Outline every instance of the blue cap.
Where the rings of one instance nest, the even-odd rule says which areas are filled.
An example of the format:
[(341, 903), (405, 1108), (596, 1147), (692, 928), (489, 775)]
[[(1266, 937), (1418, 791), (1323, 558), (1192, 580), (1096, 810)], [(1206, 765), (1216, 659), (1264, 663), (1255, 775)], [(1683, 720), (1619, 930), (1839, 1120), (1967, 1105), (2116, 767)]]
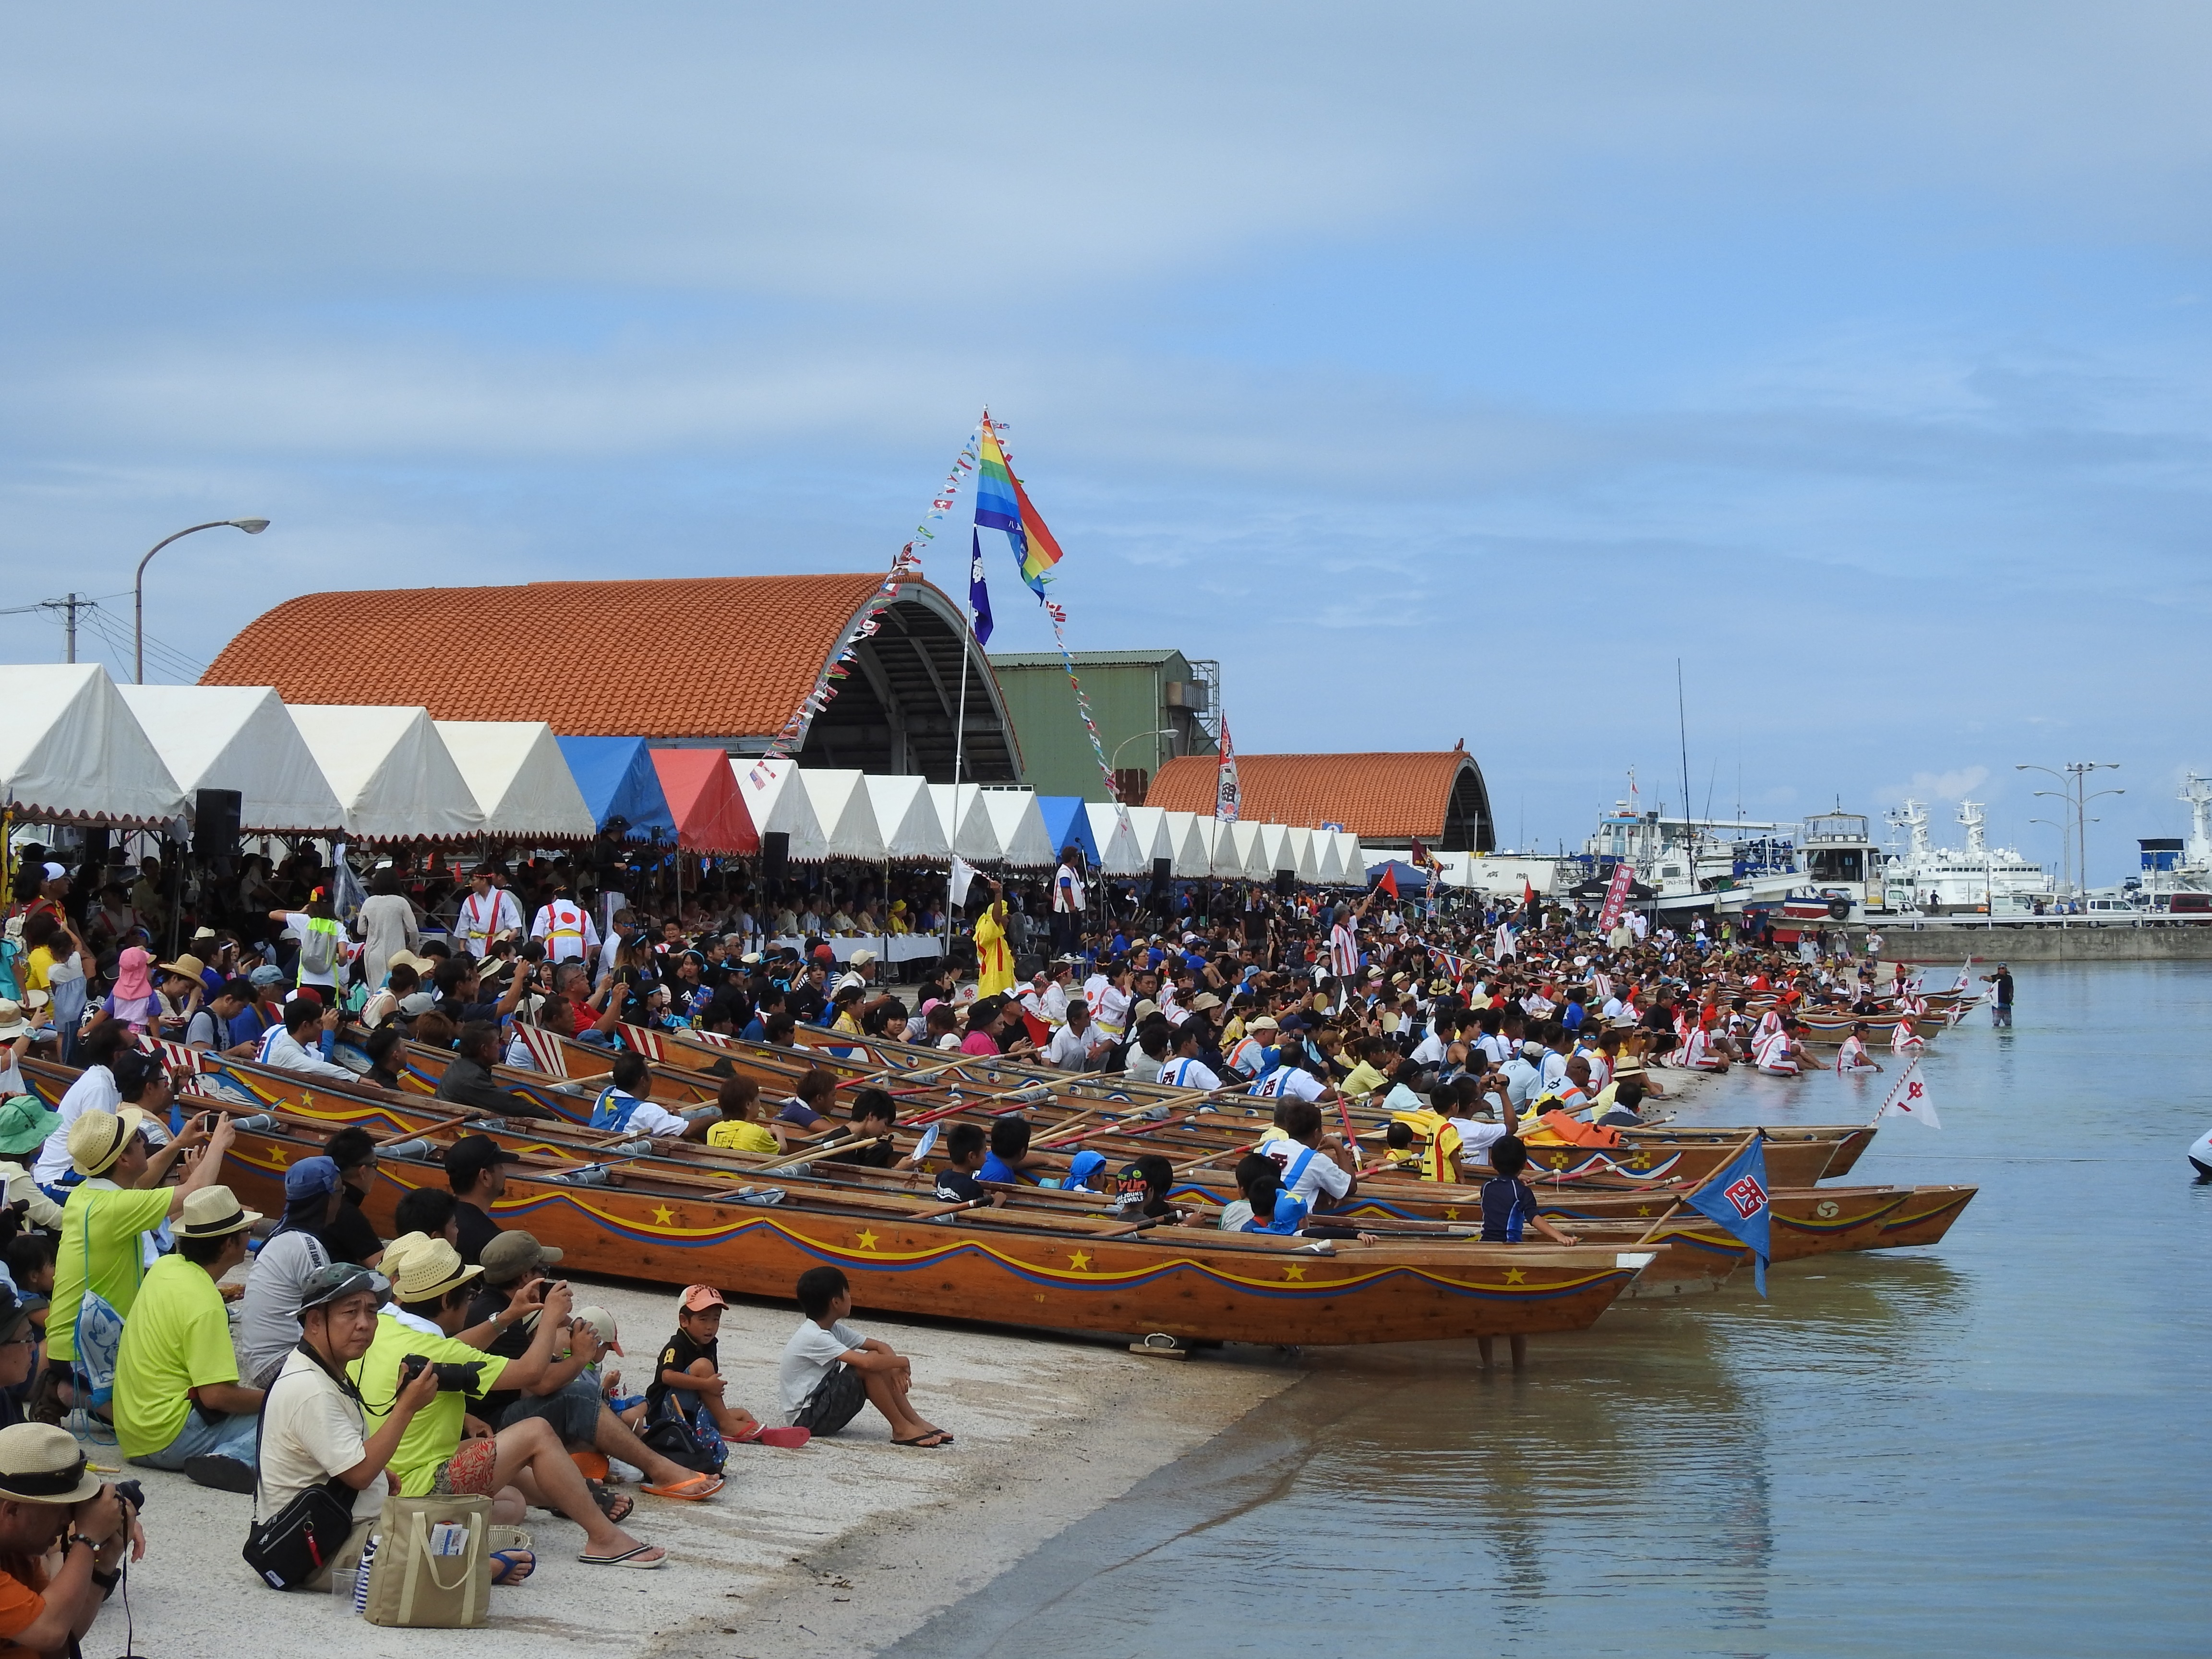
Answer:
[(1089, 1187), (1091, 1180), (1104, 1166), (1107, 1161), (1103, 1154), (1095, 1151), (1084, 1151), (1074, 1155), (1071, 1161), (1069, 1174), (1066, 1183), (1067, 1188)]
[(285, 1178), (285, 1192), (288, 1204), (328, 1194), (339, 1185), (339, 1172), (334, 1160), (326, 1156), (316, 1156), (301, 1160), (289, 1167)]

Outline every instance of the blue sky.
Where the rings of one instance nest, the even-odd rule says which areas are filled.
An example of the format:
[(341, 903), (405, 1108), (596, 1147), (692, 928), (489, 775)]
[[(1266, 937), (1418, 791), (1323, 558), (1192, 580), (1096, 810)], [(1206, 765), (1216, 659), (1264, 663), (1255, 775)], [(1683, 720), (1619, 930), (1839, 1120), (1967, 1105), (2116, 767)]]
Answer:
[[(1012, 423), (1015, 460), (1069, 554), (1059, 590), (1078, 647), (1170, 646), (1223, 661), (1227, 711), (1245, 750), (1470, 746), (1486, 769), (1506, 839), (1577, 842), (1637, 766), (1650, 798), (1680, 796), (1673, 674), (1685, 659), (1692, 802), (1786, 817), (1826, 805), (1984, 798), (1997, 839), (2057, 857), (2015, 762), (2120, 761), (2126, 797), (2101, 804), (2092, 875), (2116, 878), (2136, 836), (2181, 832), (2180, 772), (2212, 764), (2200, 708), (2207, 619), (2212, 15), (2191, 7), (1674, 5), (1012, 8), (393, 5), (364, 15), (222, 3), (19, 12), (0, 63), (0, 535), (10, 605), (125, 589), (138, 552), (196, 519), (266, 514), (266, 536), (205, 533), (164, 552), (149, 577), (149, 629), (179, 674), (277, 599), (323, 587), (882, 567), (988, 401)], [(1000, 556), (997, 646), (1050, 643)], [(0, 617), (0, 658), (58, 658), (58, 630), (42, 615)]]

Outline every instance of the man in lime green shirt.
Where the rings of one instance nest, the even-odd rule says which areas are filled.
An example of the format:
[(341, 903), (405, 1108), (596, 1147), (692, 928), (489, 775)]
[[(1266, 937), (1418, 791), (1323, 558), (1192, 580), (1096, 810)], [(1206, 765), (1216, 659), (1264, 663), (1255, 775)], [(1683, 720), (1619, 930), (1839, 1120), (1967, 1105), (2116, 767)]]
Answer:
[(228, 1187), (213, 1184), (188, 1196), (176, 1232), (176, 1253), (161, 1258), (147, 1273), (125, 1327), (117, 1363), (112, 1401), (119, 1449), (134, 1463), (185, 1474), (198, 1484), (242, 1493), (253, 1491), (261, 1390), (241, 1386), (218, 1281), (246, 1258), (248, 1230), (259, 1215), (244, 1211)]
[[(536, 1489), (533, 1498), (562, 1511), (586, 1530), (585, 1563), (650, 1569), (665, 1564), (664, 1552), (631, 1538), (604, 1510), (551, 1425), (543, 1418), (532, 1418), (491, 1434), (489, 1426), (468, 1415), (468, 1403), (493, 1389), (526, 1390), (539, 1382), (568, 1344), (571, 1295), (566, 1284), (544, 1285), (541, 1300), (520, 1296), (492, 1319), (463, 1330), (481, 1267), (464, 1265), (458, 1250), (446, 1239), (410, 1232), (388, 1243), (379, 1268), (391, 1279), (392, 1301), (380, 1315), (368, 1351), (348, 1367), (372, 1432), (380, 1426), (400, 1392), (402, 1361), (410, 1357), (478, 1367), (473, 1389), (440, 1391), (408, 1425), (387, 1467), (406, 1497), (439, 1492), (491, 1497), (494, 1521), (513, 1524), (526, 1514), (525, 1494), (512, 1484), (527, 1472)], [(478, 1347), (513, 1324), (535, 1321), (532, 1345), (519, 1358), (502, 1359)], [(609, 1498), (606, 1509), (627, 1516), (628, 1499)]]
[[(73, 1166), (86, 1179), (69, 1192), (56, 1255), (54, 1287), (47, 1327), (48, 1366), (66, 1385), (73, 1369), (76, 1320), (88, 1286), (128, 1320), (149, 1262), (146, 1233), (181, 1215), (188, 1196), (215, 1183), (224, 1154), (235, 1137), (230, 1119), (210, 1114), (194, 1119), (165, 1148), (150, 1157), (140, 1132), (148, 1115), (137, 1107), (125, 1106), (118, 1113), (87, 1109), (70, 1127), (67, 1143)], [(206, 1148), (179, 1186), (163, 1189), (161, 1183), (181, 1153), (201, 1145)]]

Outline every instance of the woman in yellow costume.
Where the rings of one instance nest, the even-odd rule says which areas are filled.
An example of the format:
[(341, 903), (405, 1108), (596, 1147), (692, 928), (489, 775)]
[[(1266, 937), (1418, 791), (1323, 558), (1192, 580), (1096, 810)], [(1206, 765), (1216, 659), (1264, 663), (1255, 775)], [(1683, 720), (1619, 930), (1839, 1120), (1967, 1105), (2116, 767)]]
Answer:
[(1006, 905), (1000, 884), (979, 876), (976, 879), (988, 885), (991, 899), (972, 927), (979, 971), (978, 998), (1006, 994), (1012, 990), (1014, 981), (1013, 960), (1007, 941), (1006, 922)]

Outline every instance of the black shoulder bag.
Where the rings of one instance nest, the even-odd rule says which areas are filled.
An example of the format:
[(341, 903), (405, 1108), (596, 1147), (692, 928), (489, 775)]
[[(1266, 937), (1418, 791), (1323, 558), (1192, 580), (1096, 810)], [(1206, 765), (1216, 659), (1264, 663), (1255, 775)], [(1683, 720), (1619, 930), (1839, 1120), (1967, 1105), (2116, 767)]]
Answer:
[[(334, 1475), (323, 1485), (303, 1491), (264, 1522), (258, 1517), (259, 1480), (253, 1496), (254, 1518), (242, 1554), (246, 1563), (263, 1581), (279, 1591), (298, 1587), (333, 1560), (343, 1548), (354, 1527), (353, 1505), (357, 1493), (341, 1476)], [(281, 1377), (273, 1380), (262, 1404), (261, 1420), (265, 1420), (266, 1405)], [(323, 1363), (302, 1340), (301, 1348), (320, 1367)]]

